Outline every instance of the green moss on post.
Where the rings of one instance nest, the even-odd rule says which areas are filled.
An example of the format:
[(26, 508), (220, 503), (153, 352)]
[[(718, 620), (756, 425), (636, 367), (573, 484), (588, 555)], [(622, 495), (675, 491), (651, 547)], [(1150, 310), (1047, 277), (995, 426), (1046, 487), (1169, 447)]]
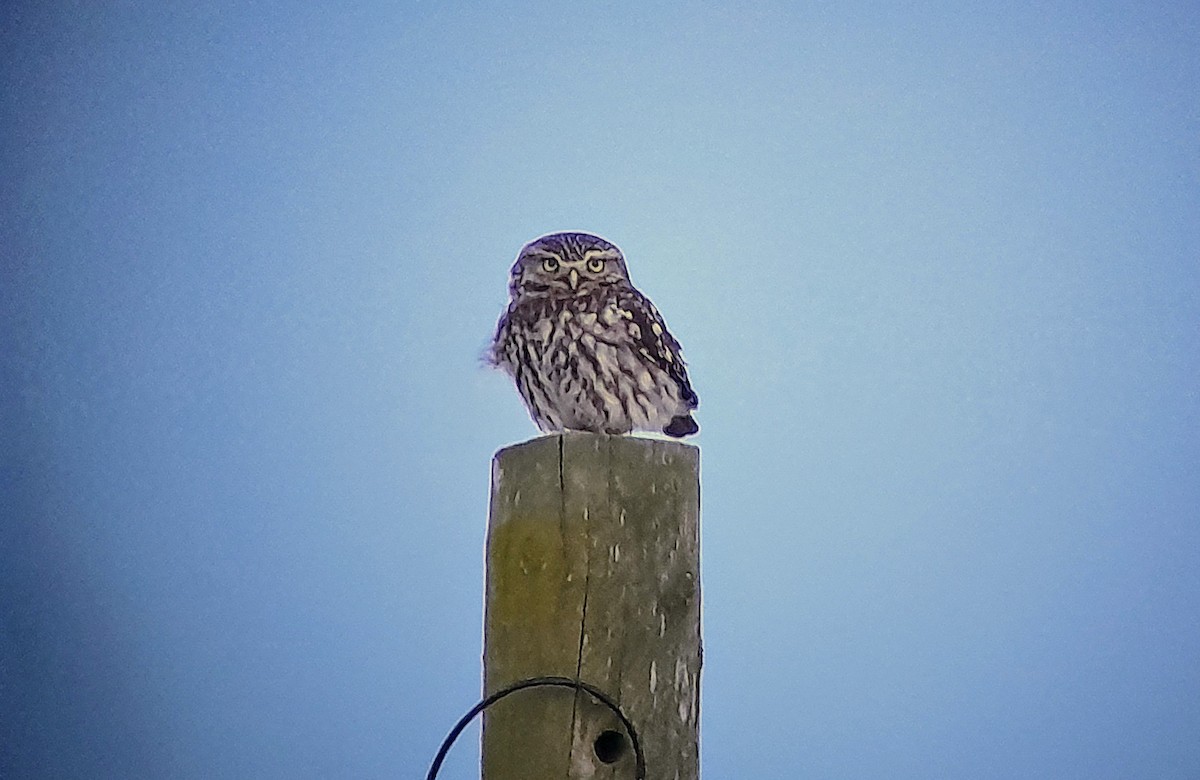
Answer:
[[(648, 780), (697, 780), (700, 661), (699, 504), (699, 452), (695, 447), (670, 441), (580, 433), (546, 436), (498, 452), (493, 463), (491, 510), (488, 529), (484, 669), (485, 695), (528, 677), (560, 676), (589, 682), (615, 699), (638, 731), (646, 758)], [(508, 696), (484, 714), (483, 780), (633, 778), (632, 748), (615, 715), (586, 694), (559, 688), (536, 688)]]

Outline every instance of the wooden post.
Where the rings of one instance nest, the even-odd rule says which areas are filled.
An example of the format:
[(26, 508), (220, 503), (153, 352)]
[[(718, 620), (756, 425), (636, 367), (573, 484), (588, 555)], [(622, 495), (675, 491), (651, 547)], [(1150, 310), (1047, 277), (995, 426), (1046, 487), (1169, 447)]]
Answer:
[[(568, 433), (543, 437), (499, 451), (493, 461), (491, 509), (488, 528), (484, 666), (485, 696), (528, 677), (559, 676), (587, 682), (614, 699), (636, 728), (645, 754), (648, 780), (698, 780), (699, 679), (701, 662), (699, 550), (699, 450), (679, 442), (585, 433)], [(503, 698), (484, 714), (482, 774), (484, 780), (581, 780), (585, 778), (635, 778), (633, 749), (615, 714), (586, 693), (562, 688), (533, 688)]]

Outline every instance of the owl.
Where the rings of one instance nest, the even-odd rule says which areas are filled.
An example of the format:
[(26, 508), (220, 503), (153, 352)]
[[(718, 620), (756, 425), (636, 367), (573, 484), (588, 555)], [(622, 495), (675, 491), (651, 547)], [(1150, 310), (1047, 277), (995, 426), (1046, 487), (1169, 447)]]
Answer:
[(623, 255), (616, 245), (589, 233), (563, 232), (543, 236), (523, 246), (510, 273), (510, 305), (500, 319), (487, 359), (511, 375), (534, 421), (543, 432), (573, 430), (620, 434), (635, 430), (660, 431), (672, 437), (684, 437), (700, 430), (691, 413), (699, 405), (677, 343), (654, 305), (631, 284)]

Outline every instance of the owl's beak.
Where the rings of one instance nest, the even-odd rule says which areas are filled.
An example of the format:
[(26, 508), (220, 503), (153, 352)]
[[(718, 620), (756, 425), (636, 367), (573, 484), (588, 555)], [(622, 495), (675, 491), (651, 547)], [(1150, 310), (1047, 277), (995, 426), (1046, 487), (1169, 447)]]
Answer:
[(579, 278), (579, 274), (577, 269), (573, 268), (569, 270), (568, 277), (569, 284), (572, 290), (576, 290), (578, 288)]

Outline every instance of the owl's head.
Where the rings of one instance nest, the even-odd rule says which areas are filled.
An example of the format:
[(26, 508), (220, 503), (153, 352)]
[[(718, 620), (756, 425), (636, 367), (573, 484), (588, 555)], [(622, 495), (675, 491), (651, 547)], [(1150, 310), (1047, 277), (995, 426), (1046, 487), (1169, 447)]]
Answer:
[(514, 299), (522, 296), (567, 297), (589, 294), (597, 288), (609, 285), (629, 284), (629, 278), (623, 255), (617, 246), (595, 235), (575, 232), (562, 232), (545, 235), (526, 244), (520, 252), (511, 272), (510, 291)]

